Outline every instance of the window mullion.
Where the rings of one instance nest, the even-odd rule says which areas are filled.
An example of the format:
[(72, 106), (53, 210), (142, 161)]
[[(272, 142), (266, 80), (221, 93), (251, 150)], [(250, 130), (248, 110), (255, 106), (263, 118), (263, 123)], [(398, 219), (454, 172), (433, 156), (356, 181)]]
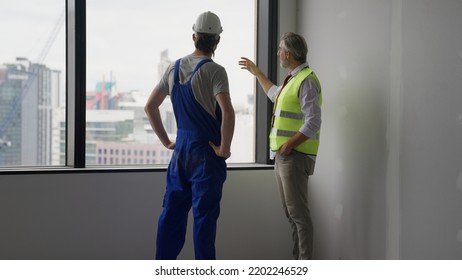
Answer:
[(66, 8), (67, 9), (66, 24), (67, 29), (66, 36), (66, 63), (67, 107), (66, 152), (66, 165), (77, 168), (81, 168), (85, 167), (85, 116), (86, 86), (86, 0), (68, 0)]
[[(277, 83), (277, 76), (278, 62), (277, 58), (278, 30), (278, 0), (258, 0), (257, 15), (257, 63), (259, 67), (272, 83)], [(268, 99), (262, 89), (257, 83), (256, 88), (256, 141), (255, 145), (256, 153), (256, 163), (269, 164), (269, 142), (268, 137), (270, 130), (270, 122), (272, 110), (272, 104)]]

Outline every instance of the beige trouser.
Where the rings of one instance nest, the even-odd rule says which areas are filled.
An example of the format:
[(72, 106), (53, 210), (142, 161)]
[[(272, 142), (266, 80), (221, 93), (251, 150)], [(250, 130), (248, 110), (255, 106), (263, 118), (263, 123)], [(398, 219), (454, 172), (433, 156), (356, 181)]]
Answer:
[(275, 174), (281, 197), (283, 208), (291, 226), (293, 241), (294, 241), (293, 254), (294, 259), (311, 259), (313, 248), (313, 227), (308, 204), (308, 177), (313, 173), (314, 165), (314, 161), (304, 154), (294, 151), (287, 156), (282, 156), (277, 154), (275, 158)]

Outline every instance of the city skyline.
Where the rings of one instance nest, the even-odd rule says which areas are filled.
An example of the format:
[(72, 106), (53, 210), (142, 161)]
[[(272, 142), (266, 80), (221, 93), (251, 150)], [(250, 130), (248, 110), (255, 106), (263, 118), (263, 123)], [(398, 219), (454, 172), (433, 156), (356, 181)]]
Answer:
[[(8, 64), (5, 72), (1, 77), (0, 96), (2, 100), (0, 111), (0, 119), (8, 121), (6, 128), (1, 134), (2, 142), (7, 144), (0, 154), (0, 166), (50, 166), (65, 165), (66, 126), (64, 106), (58, 102), (60, 94), (57, 86), (59, 73), (50, 69), (45, 65), (34, 64), (29, 61), (22, 59), (13, 64)], [(87, 94), (86, 123), (86, 165), (166, 164), (171, 152), (164, 148), (153, 132), (144, 113), (144, 100), (145, 94), (133, 91), (112, 95), (104, 93), (112, 91), (111, 84), (97, 83), (97, 91), (92, 95)], [(253, 116), (252, 111), (237, 111), (236, 123), (235, 140), (231, 146), (236, 148), (229, 162), (253, 162), (253, 145), (249, 145), (253, 136)], [(172, 108), (168, 103), (164, 103), (160, 108), (166, 130), (173, 138), (176, 134), (176, 128)], [(4, 118), (13, 110), (10, 106), (13, 100), (22, 95), (24, 97), (12, 119)], [(40, 77), (35, 77), (36, 66), (40, 68)], [(33, 87), (24, 86), (29, 84)]]
[[(166, 4), (143, 0), (136, 0), (131, 2), (102, 0), (95, 2), (87, 2), (86, 85), (87, 98), (97, 91), (98, 84), (110, 81), (114, 87), (113, 94), (137, 94), (137, 104), (133, 106), (135, 114), (131, 125), (138, 128), (131, 132), (133, 141), (146, 137), (139, 134), (139, 125), (145, 116), (142, 111), (143, 99), (148, 97), (168, 63), (188, 54), (194, 50), (192, 39), (192, 26), (197, 16), (204, 11), (211, 10), (220, 16), (224, 30), (214, 60), (225, 67), (229, 75), (231, 97), (237, 113), (235, 140), (233, 144), (237, 147), (250, 146), (242, 150), (244, 161), (239, 153), (234, 153), (233, 158), (239, 161), (252, 162), (253, 145), (249, 145), (253, 138), (253, 94), (255, 82), (253, 77), (240, 69), (237, 63), (240, 56), (252, 57), (254, 53), (255, 20), (254, 1), (240, 0), (241, 4), (235, 2), (231, 7), (224, 1), (199, 0), (192, 3), (188, 1), (170, 1)], [(0, 11), (1, 22), (0, 29), (4, 38), (0, 47), (0, 69), (6, 70), (8, 64), (12, 65), (26, 61), (33, 64), (39, 64), (60, 74), (58, 94), (62, 95), (53, 110), (63, 112), (58, 114), (53, 113), (53, 124), (58, 116), (64, 121), (65, 69), (65, 30), (64, 21), (58, 19), (64, 11), (64, 2), (60, 0), (43, 0), (39, 6), (27, 5), (22, 2), (12, 2)], [(52, 131), (53, 139), (61, 139), (63, 132), (56, 129), (56, 124)], [(57, 157), (63, 165), (64, 150), (61, 149), (60, 156), (52, 155), (54, 165)], [(94, 113), (87, 111), (87, 121), (93, 121)], [(53, 140), (55, 144), (62, 145), (64, 140)], [(4, 142), (1, 147), (9, 148), (10, 142)], [(32, 117), (18, 117), (23, 122)], [(7, 112), (5, 108), (1, 113), (3, 119)], [(167, 114), (166, 121), (171, 123), (172, 119)], [(177, 9), (181, 3), (186, 9)], [(93, 110), (97, 108), (87, 106), (87, 110)], [(91, 155), (97, 161), (96, 152)], [(172, 20), (172, 14), (177, 15)], [(125, 110), (121, 107), (115, 110)]]

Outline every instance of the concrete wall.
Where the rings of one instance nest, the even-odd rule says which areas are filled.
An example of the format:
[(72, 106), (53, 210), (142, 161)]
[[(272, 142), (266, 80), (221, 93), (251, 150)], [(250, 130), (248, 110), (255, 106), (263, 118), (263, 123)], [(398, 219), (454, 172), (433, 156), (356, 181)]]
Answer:
[[(155, 244), (157, 220), (160, 213), (165, 186), (165, 172), (153, 172), (57, 174), (5, 175), (0, 177), (0, 259), (153, 259), (155, 254)], [(221, 259), (290, 259), (290, 234), (288, 225), (283, 214), (276, 187), (272, 170), (262, 170), (244, 171), (229, 171), (229, 178), (224, 188), (222, 208), (217, 237), (217, 257)], [(187, 241), (180, 259), (194, 259), (191, 230), (193, 224), (189, 224)]]
[(418, 0), (368, 1), (364, 0), (334, 1), (309, 0), (297, 2), (297, 31), (308, 38), (310, 63), (322, 82), (324, 96), (322, 138), (317, 174), (314, 178), (311, 197), (318, 219), (317, 257), (325, 259), (383, 259), (462, 259), (462, 35), (462, 2), (453, 0), (433, 1)]

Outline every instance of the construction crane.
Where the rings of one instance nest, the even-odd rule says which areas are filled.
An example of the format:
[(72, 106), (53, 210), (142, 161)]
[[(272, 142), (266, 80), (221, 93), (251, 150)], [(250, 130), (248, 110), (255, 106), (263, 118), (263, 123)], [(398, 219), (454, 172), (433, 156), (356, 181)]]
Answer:
[(11, 146), (11, 142), (7, 141), (5, 138), (6, 131), (9, 127), (19, 108), (25, 96), (28, 94), (30, 86), (32, 85), (36, 78), (38, 73), (39, 67), (43, 63), (49, 52), (56, 38), (64, 23), (65, 11), (63, 10), (54, 26), (52, 31), (48, 38), (35, 63), (31, 64), (31, 68), (28, 74), (28, 78), (25, 82), (23, 87), (21, 93), (17, 94), (11, 103), (10, 109), (0, 124), (0, 151), (5, 147)]
[[(87, 110), (96, 109), (102, 110), (106, 109), (106, 106), (105, 101), (107, 97), (111, 98), (111, 93), (116, 83), (115, 81), (112, 81), (112, 73), (111, 76), (109, 83), (105, 81), (105, 77), (103, 75), (102, 82), (98, 83), (97, 82), (97, 87), (95, 92), (87, 92), (87, 97), (89, 96), (93, 96), (93, 99), (89, 100), (86, 101), (86, 108)], [(99, 89), (99, 84), (101, 84), (101, 86)]]

